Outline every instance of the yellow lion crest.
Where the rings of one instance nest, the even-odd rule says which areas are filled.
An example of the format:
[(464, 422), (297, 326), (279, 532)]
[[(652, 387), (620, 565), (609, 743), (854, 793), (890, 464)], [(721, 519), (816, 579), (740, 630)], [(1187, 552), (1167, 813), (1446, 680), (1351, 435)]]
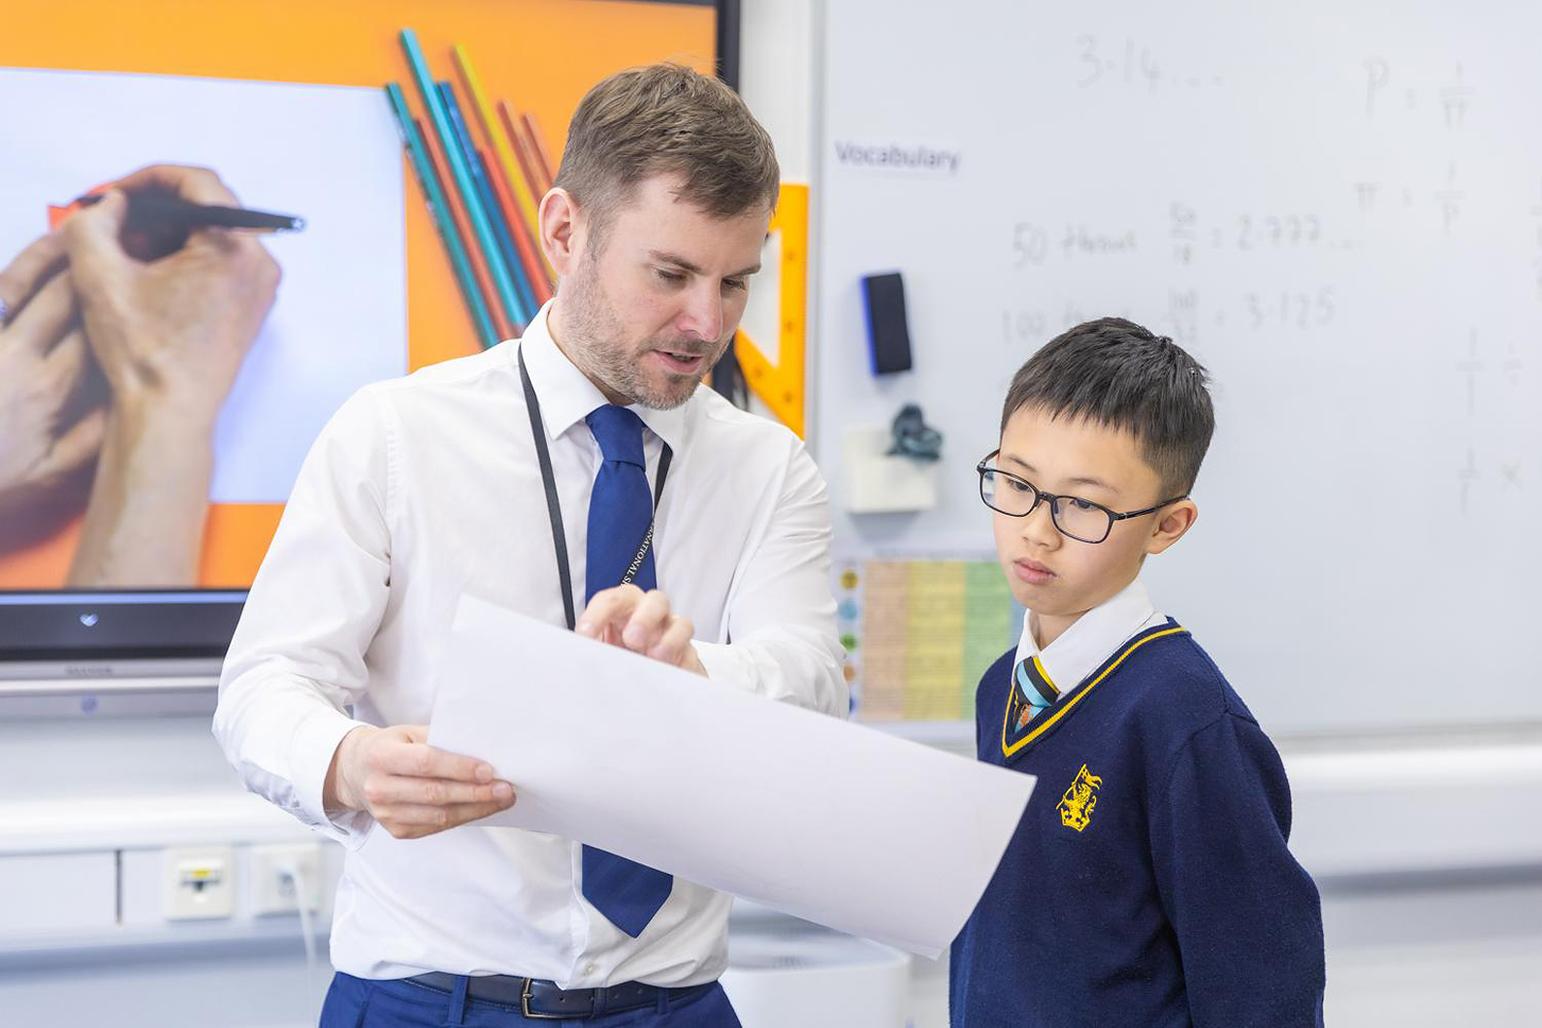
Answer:
[(1066, 790), (1057, 806), (1063, 825), (1081, 833), (1087, 826), (1097, 802), (1097, 790), (1102, 786), (1102, 778), (1090, 773), (1086, 764), (1083, 764), (1070, 787)]

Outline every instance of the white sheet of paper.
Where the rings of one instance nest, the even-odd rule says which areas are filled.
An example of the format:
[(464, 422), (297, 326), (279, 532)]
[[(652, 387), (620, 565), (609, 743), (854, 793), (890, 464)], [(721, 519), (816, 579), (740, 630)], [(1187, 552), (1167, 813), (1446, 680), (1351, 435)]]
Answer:
[(333, 412), (362, 384), (403, 375), (407, 362), (404, 209), (401, 146), (388, 105), (379, 89), (162, 76), (0, 68), (0, 111), (5, 111), (0, 179), (0, 266), (48, 229), (47, 205), (67, 203), (88, 189), (153, 162), (201, 165), (214, 169), (248, 207), (302, 216), (305, 230), (263, 237), (284, 273), (276, 300), (216, 423), (212, 500), (219, 502), (284, 502), (312, 441)]
[(1025, 808), (1034, 781), (1032, 777), (966, 759), (845, 721), (729, 689), (702, 678), (467, 597), (460, 603), (437, 689), (430, 729), (432, 745), (485, 759), (517, 787), (515, 807), (485, 822), (562, 835), (845, 932), (935, 958), (953, 940), (983, 893)]

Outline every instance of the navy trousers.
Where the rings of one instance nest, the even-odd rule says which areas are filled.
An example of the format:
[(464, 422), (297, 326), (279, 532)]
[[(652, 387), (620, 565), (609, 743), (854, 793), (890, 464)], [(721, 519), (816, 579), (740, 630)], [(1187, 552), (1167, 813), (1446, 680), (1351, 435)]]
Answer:
[(519, 1025), (564, 1025), (581, 1028), (739, 1028), (740, 1024), (722, 987), (714, 982), (672, 998), (662, 997), (658, 1006), (584, 1019), (526, 1019), (518, 1007), (466, 997), (463, 987), (450, 994), (407, 980), (364, 980), (340, 972), (334, 975), (320, 1017), (319, 1028), (446, 1028), (453, 1025), (468, 1028), (500, 1028)]

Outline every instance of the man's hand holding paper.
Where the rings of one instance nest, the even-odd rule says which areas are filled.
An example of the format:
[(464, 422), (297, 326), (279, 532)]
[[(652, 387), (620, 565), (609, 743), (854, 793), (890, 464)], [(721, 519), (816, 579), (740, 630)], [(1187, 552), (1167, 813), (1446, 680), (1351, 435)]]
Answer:
[(659, 590), (645, 592), (637, 586), (628, 584), (600, 591), (593, 597), (577, 623), (575, 630), (580, 636), (620, 647), (703, 676), (707, 674), (692, 643), (694, 627), (689, 619), (673, 613), (667, 595)]

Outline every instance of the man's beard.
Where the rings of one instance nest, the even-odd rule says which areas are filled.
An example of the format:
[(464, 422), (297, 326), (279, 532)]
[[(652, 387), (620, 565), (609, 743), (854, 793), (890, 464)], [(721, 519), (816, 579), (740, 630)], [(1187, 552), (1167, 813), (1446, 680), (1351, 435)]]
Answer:
[[(651, 340), (643, 351), (633, 351), (621, 338), (621, 323), (601, 284), (594, 262), (590, 260), (563, 284), (562, 299), (566, 329), (571, 334), (570, 355), (581, 370), (627, 401), (660, 410), (674, 409), (686, 403), (720, 354), (716, 344), (678, 338)], [(650, 349), (685, 354), (705, 354), (711, 359), (703, 361), (701, 373), (693, 375), (669, 375), (663, 387), (652, 384), (639, 365)]]

